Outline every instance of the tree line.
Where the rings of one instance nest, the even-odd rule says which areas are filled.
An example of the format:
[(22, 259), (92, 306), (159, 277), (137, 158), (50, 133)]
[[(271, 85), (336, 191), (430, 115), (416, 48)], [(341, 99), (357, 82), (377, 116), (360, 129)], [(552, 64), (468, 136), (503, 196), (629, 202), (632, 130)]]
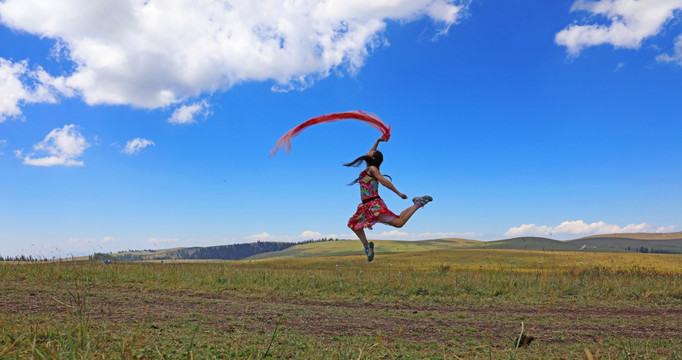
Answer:
[(139, 253), (135, 251), (125, 253), (111, 254), (105, 254), (97, 253), (91, 258), (94, 260), (104, 260), (108, 259), (112, 260), (131, 261), (184, 259), (187, 260), (212, 259), (225, 260), (239, 260), (262, 253), (280, 251), (296, 245), (318, 242), (335, 241), (339, 239), (325, 238), (321, 238), (292, 243), (272, 242), (257, 241), (253, 243), (224, 245), (205, 247), (185, 248), (163, 254), (156, 251), (152, 255)]
[[(290, 243), (258, 241), (253, 243), (224, 245), (207, 247), (186, 248), (171, 252), (164, 256), (156, 254), (159, 250), (143, 250), (121, 251), (117, 253), (96, 253), (88, 256), (88, 260), (103, 261), (107, 260), (134, 261), (149, 260), (154, 259), (158, 260), (183, 259), (195, 260), (204, 259), (240, 260), (254, 255), (267, 252), (280, 251), (296, 245), (319, 242), (334, 241), (338, 241), (338, 238), (322, 238)], [(47, 258), (40, 258), (29, 255), (5, 256), (0, 255), (0, 261), (28, 262), (47, 261), (51, 260)], [(154, 253), (154, 255), (139, 254), (142, 252)]]
[(642, 246), (637, 248), (632, 248), (628, 246), (624, 249), (627, 251), (632, 251), (642, 253), (648, 253), (669, 254), (682, 254), (681, 252), (672, 250), (662, 249), (650, 248)]

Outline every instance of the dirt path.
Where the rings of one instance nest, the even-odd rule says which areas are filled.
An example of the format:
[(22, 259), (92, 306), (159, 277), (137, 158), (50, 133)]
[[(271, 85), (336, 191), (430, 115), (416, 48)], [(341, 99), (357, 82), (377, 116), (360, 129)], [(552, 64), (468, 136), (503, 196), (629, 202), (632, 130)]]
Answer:
[[(458, 341), (473, 338), (480, 341), (490, 334), (493, 342), (506, 341), (517, 337), (523, 321), (529, 333), (544, 343), (563, 342), (592, 342), (603, 336), (615, 335), (633, 339), (678, 339), (682, 337), (682, 309), (668, 309), (652, 307), (635, 308), (563, 306), (418, 306), (407, 303), (386, 304), (313, 301), (302, 299), (258, 299), (229, 294), (144, 292), (122, 289), (88, 289), (85, 293), (86, 310), (92, 320), (119, 323), (146, 323), (156, 328), (178, 321), (201, 321), (202, 326), (229, 332), (238, 331), (269, 333), (278, 324), (286, 323), (287, 328), (300, 333), (326, 337), (361, 335), (375, 337), (380, 333), (384, 339), (423, 343), (427, 342)], [(75, 300), (68, 290), (55, 290), (50, 288), (12, 287), (0, 283), (0, 313), (16, 315), (44, 314), (55, 317), (66, 316), (67, 304), (75, 305)]]

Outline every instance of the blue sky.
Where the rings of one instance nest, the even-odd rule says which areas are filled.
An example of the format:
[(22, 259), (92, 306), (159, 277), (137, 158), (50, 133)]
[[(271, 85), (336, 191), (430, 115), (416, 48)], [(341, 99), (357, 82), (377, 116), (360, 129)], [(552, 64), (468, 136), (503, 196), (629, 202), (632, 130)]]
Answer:
[[(340, 166), (367, 151), (380, 132), (358, 121), (342, 121), (309, 128), (292, 140), (292, 152), (268, 156), (279, 136), (308, 118), (326, 113), (360, 109), (375, 113), (393, 128), (391, 141), (379, 145), (385, 156), (382, 172), (391, 175), (397, 188), (410, 197), (431, 194), (435, 199), (399, 230), (378, 224), (368, 237), (410, 240), (445, 237), (491, 240), (523, 235), (538, 235), (561, 239), (611, 232), (669, 232), (682, 230), (682, 157), (680, 107), (682, 69), (681, 2), (621, 0), (601, 1), (378, 1), (370, 5), (352, 1), (303, 2), (202, 0), (197, 2), (46, 0), (3, 0), (0, 7), (0, 165), (0, 255), (30, 254), (45, 257), (119, 250), (213, 245), (257, 241), (293, 241), (324, 237), (355, 238), (345, 225), (360, 199), (358, 188), (346, 186), (360, 170)], [(412, 204), (384, 188), (380, 193), (394, 213)]]

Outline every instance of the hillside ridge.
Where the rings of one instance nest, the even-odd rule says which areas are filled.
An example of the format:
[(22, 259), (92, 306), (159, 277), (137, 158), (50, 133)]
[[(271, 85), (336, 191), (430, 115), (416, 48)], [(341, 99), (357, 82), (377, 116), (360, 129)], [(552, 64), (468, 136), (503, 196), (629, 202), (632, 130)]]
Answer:
[[(682, 231), (673, 233), (628, 233), (595, 235), (569, 240), (558, 240), (542, 237), (529, 236), (490, 241), (484, 241), (460, 238), (443, 238), (414, 241), (386, 240), (373, 240), (377, 249), (385, 253), (396, 253), (422, 251), (432, 251), (456, 249), (492, 249), (554, 251), (632, 252), (682, 254)], [(105, 258), (128, 261), (173, 260), (238, 260), (247, 259), (252, 260), (287, 257), (341, 256), (346, 255), (362, 254), (362, 248), (359, 240), (343, 240), (321, 239), (299, 243), (259, 242), (202, 247), (192, 247), (124, 252), (113, 254), (95, 254), (96, 258)]]

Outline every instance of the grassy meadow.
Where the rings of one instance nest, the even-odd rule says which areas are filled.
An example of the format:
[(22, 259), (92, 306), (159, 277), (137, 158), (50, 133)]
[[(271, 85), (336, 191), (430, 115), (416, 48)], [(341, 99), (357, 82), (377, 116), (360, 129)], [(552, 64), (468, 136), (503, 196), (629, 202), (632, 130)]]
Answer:
[[(456, 250), (441, 249), (436, 241), (428, 251), (401, 251), (399, 242), (377, 242), (377, 259), (369, 264), (359, 250), (349, 256), (343, 242), (330, 242), (332, 256), (314, 256), (318, 243), (279, 258), (236, 261), (112, 263), (86, 262), (0, 263), (0, 358), (71, 359), (147, 358), (162, 359), (277, 359), (282, 358), (315, 359), (682, 359), (682, 256), (657, 254), (504, 250), (480, 249)], [(516, 341), (521, 334), (535, 338), (530, 345), (517, 347)]]

